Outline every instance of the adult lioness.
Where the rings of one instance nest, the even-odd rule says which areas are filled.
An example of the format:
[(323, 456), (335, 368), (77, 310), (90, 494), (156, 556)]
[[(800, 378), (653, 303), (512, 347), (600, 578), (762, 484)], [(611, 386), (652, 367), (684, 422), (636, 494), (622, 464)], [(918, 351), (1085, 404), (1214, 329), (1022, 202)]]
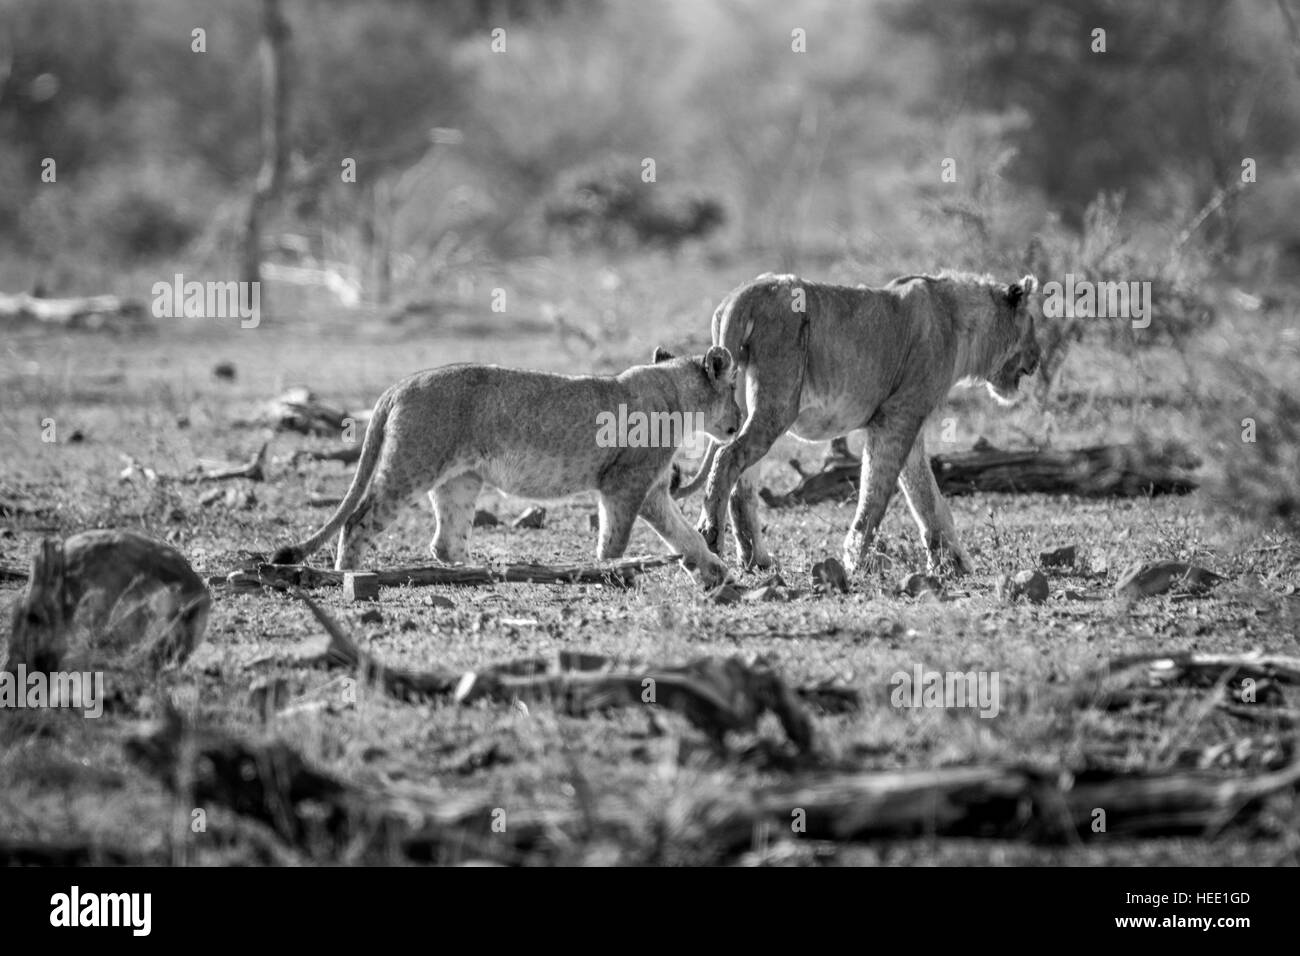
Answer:
[(722, 441), (735, 434), (741, 420), (733, 397), (735, 368), (729, 351), (715, 346), (701, 356), (677, 358), (657, 349), (654, 364), (633, 367), (615, 377), (571, 376), (477, 365), (454, 365), (416, 373), (390, 387), (378, 399), (364, 439), (356, 474), (344, 499), (328, 522), (308, 539), (277, 551), (274, 563), (298, 563), (339, 531), (335, 568), (352, 568), (367, 545), (417, 493), (428, 492), (438, 522), (430, 549), (441, 562), (465, 562), (477, 495), (485, 483), (526, 498), (551, 499), (587, 490), (599, 491), (598, 559), (622, 556), (639, 513), (706, 586), (723, 581), (727, 570), (669, 498), (672, 458), (679, 448), (644, 433), (614, 436), (609, 421), (684, 421)]
[(855, 571), (868, 550), (896, 482), (902, 488), (926, 546), (932, 571), (949, 561), (957, 571), (971, 571), (971, 559), (960, 545), (949, 509), (938, 491), (919, 432), (925, 419), (958, 381), (985, 381), (993, 395), (1007, 404), (1015, 399), (1020, 378), (1035, 371), (1040, 357), (1030, 305), (1038, 283), (1031, 275), (1009, 285), (984, 276), (945, 272), (935, 276), (916, 275), (895, 279), (881, 289), (837, 286), (766, 274), (732, 292), (713, 313), (713, 343), (726, 346), (736, 358), (739, 371), (737, 395), (745, 422), (734, 441), (716, 450), (706, 487), (707, 497), (698, 528), (716, 553), (729, 499), (733, 532), (743, 565), (769, 567), (773, 559), (761, 542), (751, 470), (784, 431), (809, 441), (830, 439), (856, 429), (866, 429), (858, 507), (842, 549), (846, 570)]

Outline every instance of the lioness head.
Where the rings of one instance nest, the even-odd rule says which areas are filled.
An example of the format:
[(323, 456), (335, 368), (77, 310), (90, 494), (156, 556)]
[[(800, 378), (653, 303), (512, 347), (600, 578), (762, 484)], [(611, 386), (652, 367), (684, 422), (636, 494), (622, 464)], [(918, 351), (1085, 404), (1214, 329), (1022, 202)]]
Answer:
[(1001, 402), (1011, 404), (1017, 399), (1020, 380), (1037, 369), (1040, 358), (1040, 349), (1035, 334), (1034, 318), (1031, 309), (1038, 282), (1032, 275), (994, 291), (996, 314), (992, 331), (994, 360), (985, 379), (992, 395)]
[(682, 411), (693, 414), (698, 412), (697, 420), (699, 429), (721, 442), (727, 442), (735, 435), (741, 425), (739, 409), (733, 396), (737, 367), (729, 351), (723, 346), (712, 346), (701, 357), (677, 358), (662, 348), (656, 348), (653, 355), (653, 363), (678, 362), (686, 373), (678, 384)]

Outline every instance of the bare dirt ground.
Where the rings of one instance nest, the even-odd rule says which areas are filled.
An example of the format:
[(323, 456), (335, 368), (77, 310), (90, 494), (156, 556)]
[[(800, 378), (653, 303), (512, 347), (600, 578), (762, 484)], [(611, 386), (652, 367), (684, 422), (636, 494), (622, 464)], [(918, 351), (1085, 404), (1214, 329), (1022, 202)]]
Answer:
[[(1197, 768), (1244, 774), (1279, 768), (1296, 759), (1285, 722), (1235, 717), (1193, 692), (1171, 694), (1166, 705), (1107, 710), (1080, 706), (1061, 690), (1111, 657), (1152, 651), (1300, 653), (1300, 554), (1292, 540), (1235, 536), (1189, 498), (1090, 501), (1042, 496), (983, 495), (953, 499), (955, 519), (978, 564), (975, 576), (947, 581), (944, 596), (899, 597), (896, 579), (925, 566), (909, 516), (895, 500), (881, 534), (896, 570), (842, 595), (805, 594), (785, 603), (714, 605), (675, 567), (648, 572), (635, 587), (519, 585), (385, 588), (374, 620), (334, 589), (316, 595), (376, 655), (392, 666), (464, 669), (570, 648), (673, 664), (704, 655), (762, 657), (793, 684), (837, 681), (862, 693), (862, 709), (850, 715), (815, 714), (816, 754), (794, 756), (772, 718), (719, 754), (683, 719), (630, 709), (580, 719), (544, 707), (402, 703), (363, 685), (353, 703), (326, 670), (253, 662), (321, 631), (301, 603), (284, 594), (217, 592), (205, 643), (165, 689), (195, 721), (250, 737), (283, 739), (324, 770), (359, 784), (500, 807), (507, 815), (581, 811), (596, 823), (562, 839), (548, 859), (581, 863), (683, 863), (719, 861), (699, 808), (724, 795), (808, 772), (1026, 763), (1047, 772)], [(599, 350), (585, 352), (539, 321), (450, 314), (368, 326), (325, 311), (289, 322), (268, 319), (258, 330), (171, 328), (146, 337), (15, 335), (0, 356), (0, 500), (18, 505), (0, 529), (0, 565), (24, 568), (41, 537), (99, 527), (136, 528), (180, 547), (202, 576), (233, 571), (248, 551), (266, 553), (326, 519), (309, 495), (341, 496), (352, 469), (336, 463), (290, 464), (293, 450), (328, 443), (285, 433), (273, 437), (268, 481), (223, 483), (252, 495), (201, 503), (211, 485), (120, 478), (124, 453), (168, 476), (186, 473), (199, 459), (244, 460), (266, 439), (263, 430), (235, 424), (286, 385), (305, 382), (334, 404), (365, 409), (388, 383), (416, 369), (454, 361), (489, 361), (568, 371), (612, 369), (644, 358), (658, 341), (628, 316), (615, 316)], [(263, 845), (226, 810), (209, 808), (205, 833), (191, 831), (194, 807), (145, 776), (122, 756), (125, 736), (159, 711), (158, 691), (145, 686), (96, 721), (58, 712), (0, 712), (0, 841), (85, 841), (132, 848), (153, 861), (204, 864), (264, 860)], [(1135, 840), (1101, 834), (1059, 845), (926, 836), (853, 845), (767, 834), (739, 859), (745, 862), (851, 864), (1275, 864), (1300, 862), (1300, 804), (1281, 796), (1247, 829), (1231, 823), (1207, 836)], [(928, 427), (932, 452), (968, 447), (979, 435), (1006, 447), (1048, 439), (1061, 446), (1124, 438), (1139, 420), (1179, 414), (1146, 382), (1162, 381), (1176, 398), (1177, 382), (1114, 356), (1098, 353), (1073, 357), (1075, 401), (1048, 411), (1033, 401), (1003, 411), (980, 393), (959, 393)], [(593, 501), (549, 505), (545, 528), (479, 528), (470, 544), (480, 561), (578, 562), (594, 554)], [(788, 582), (806, 590), (810, 562), (838, 552), (851, 504), (762, 511)], [(927, 669), (996, 672), (1001, 679), (998, 713), (891, 706), (891, 675)], [(1113, 596), (1116, 578), (1130, 562), (1159, 558), (1197, 561), (1229, 579), (1206, 596), (1167, 595), (1130, 603)], [(994, 593), (999, 575), (1035, 566), (1037, 554), (1069, 543), (1087, 558), (1082, 570), (1048, 571), (1051, 597), (1042, 605), (1005, 602)], [(433, 516), (413, 509), (385, 535), (373, 565), (425, 564)], [(786, 459), (817, 465), (824, 449), (786, 439), (768, 458), (763, 484), (783, 491), (797, 480)], [(249, 702), (250, 686), (267, 677), (286, 679), (294, 706), (266, 720)], [(702, 344), (705, 311), (683, 311), (665, 345)], [(486, 493), (479, 506), (511, 519), (528, 503)], [(628, 554), (659, 554), (659, 539), (641, 526)], [(956, 418), (956, 445), (938, 441), (943, 417)], [(234, 363), (234, 381), (212, 376), (218, 361)], [(46, 418), (56, 421), (57, 442), (40, 440)], [(15, 599), (23, 584), (9, 580), (1, 593)]]

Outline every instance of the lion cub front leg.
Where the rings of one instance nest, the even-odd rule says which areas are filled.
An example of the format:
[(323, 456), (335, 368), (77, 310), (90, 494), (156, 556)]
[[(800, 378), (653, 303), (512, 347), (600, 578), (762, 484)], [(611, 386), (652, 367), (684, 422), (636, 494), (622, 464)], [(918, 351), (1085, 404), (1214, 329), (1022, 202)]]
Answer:
[(687, 521), (671, 498), (667, 484), (659, 483), (652, 487), (641, 505), (640, 514), (670, 548), (683, 556), (683, 566), (706, 587), (714, 587), (723, 582), (728, 576), (727, 566), (710, 551), (702, 535)]
[(877, 529), (884, 516), (891, 495), (897, 483), (906, 458), (919, 432), (923, 419), (914, 415), (892, 414), (887, 407), (882, 407), (866, 428), (867, 437), (862, 459), (858, 507), (843, 545), (843, 564), (850, 575), (863, 566)]
[(927, 572), (933, 574), (950, 569), (957, 573), (969, 573), (973, 571), (973, 563), (959, 541), (949, 507), (940, 492), (926, 453), (923, 436), (918, 434), (898, 479), (927, 551)]

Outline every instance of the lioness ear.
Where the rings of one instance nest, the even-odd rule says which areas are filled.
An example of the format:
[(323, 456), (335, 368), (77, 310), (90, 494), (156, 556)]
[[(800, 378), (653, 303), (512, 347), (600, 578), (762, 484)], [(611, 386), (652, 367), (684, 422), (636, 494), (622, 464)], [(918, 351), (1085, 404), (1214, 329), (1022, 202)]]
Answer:
[(653, 363), (658, 363), (672, 359), (674, 356), (664, 348), (657, 346), (654, 350), (652, 358)]
[(705, 354), (703, 358), (704, 371), (711, 383), (725, 376), (732, 364), (732, 358), (730, 352), (723, 346), (712, 346)]
[(1038, 284), (1036, 278), (1031, 275), (1026, 275), (1023, 279), (1008, 286), (1006, 294), (1006, 299), (1013, 308), (1017, 307), (1023, 299), (1037, 290)]

